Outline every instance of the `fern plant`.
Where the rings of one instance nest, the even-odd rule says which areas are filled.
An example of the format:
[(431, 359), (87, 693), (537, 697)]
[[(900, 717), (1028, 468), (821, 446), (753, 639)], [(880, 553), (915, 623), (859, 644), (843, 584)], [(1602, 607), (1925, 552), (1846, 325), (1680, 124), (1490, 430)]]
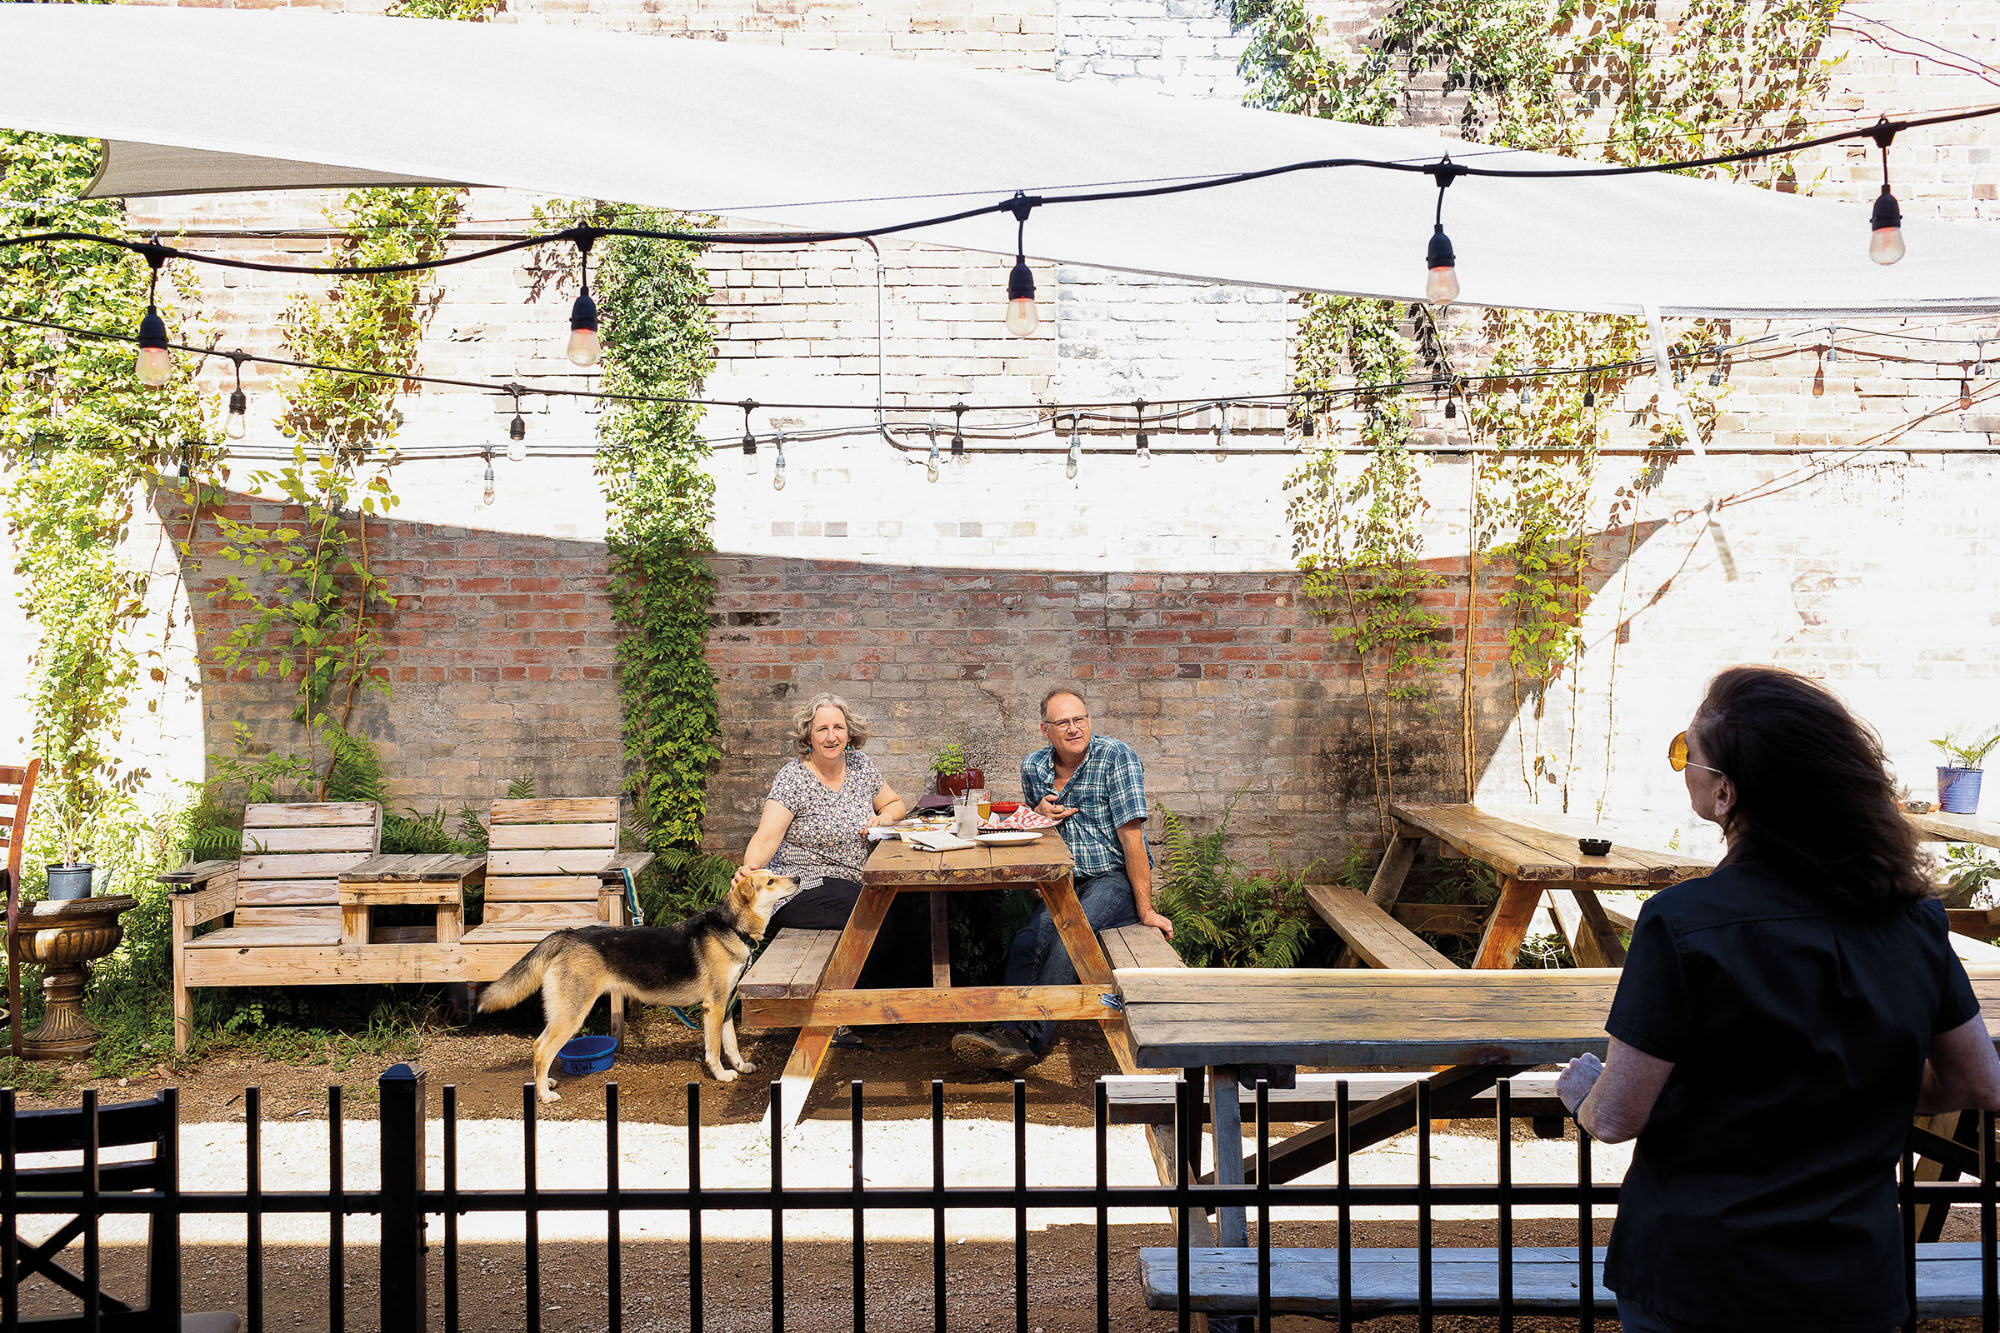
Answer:
[(1294, 872), (1273, 853), (1274, 870), (1254, 873), (1229, 854), (1227, 824), (1243, 794), (1240, 790), (1225, 806), (1212, 831), (1196, 834), (1179, 814), (1161, 804), (1165, 846), (1154, 895), (1155, 907), (1175, 924), (1175, 948), (1191, 966), (1296, 967), (1304, 957), (1310, 936), (1310, 913), (1303, 888), (1320, 859)]

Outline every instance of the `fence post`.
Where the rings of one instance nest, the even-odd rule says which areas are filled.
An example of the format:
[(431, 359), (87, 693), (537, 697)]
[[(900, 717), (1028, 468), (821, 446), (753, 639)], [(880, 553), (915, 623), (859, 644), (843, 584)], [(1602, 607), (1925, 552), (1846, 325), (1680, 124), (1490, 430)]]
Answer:
[(423, 1202), (425, 1179), (425, 1078), (423, 1070), (399, 1063), (379, 1076), (382, 1207), (381, 1232), (381, 1328), (384, 1333), (424, 1333), (427, 1325), (427, 1266)]

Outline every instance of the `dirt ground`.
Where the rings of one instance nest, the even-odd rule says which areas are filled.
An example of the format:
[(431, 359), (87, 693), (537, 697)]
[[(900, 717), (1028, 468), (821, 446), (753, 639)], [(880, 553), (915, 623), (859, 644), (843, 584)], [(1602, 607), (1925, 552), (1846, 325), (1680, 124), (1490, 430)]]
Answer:
[[(850, 1080), (864, 1079), (870, 1124), (927, 1118), (932, 1077), (945, 1078), (947, 1121), (1012, 1122), (1012, 1084), (1003, 1077), (981, 1078), (953, 1065), (943, 1027), (864, 1032), (865, 1048), (834, 1048), (805, 1111), (808, 1143), (845, 1133)], [(643, 1011), (609, 1075), (619, 1082), (622, 1126), (685, 1126), (687, 1082), (701, 1080), (703, 1124), (740, 1145), (766, 1110), (769, 1080), (783, 1065), (793, 1034), (762, 1034), (744, 1043), (759, 1072), (728, 1086), (705, 1080), (698, 1066), (699, 1036), (662, 1011)], [(275, 1126), (323, 1123), (328, 1085), (342, 1083), (349, 1122), (374, 1119), (374, 1079), (392, 1060), (357, 1061), (340, 1071), (216, 1055), (177, 1077), (97, 1082), (106, 1102), (146, 1094), (171, 1081), (182, 1089), (183, 1123), (241, 1134), (244, 1088), (259, 1087), (271, 1152), (287, 1151)], [(379, 1322), (372, 1228), (356, 1220), (346, 1252), (342, 1320), (331, 1320), (325, 1245), (280, 1240), (267, 1246), (263, 1263), (262, 1326), (271, 1329), (367, 1329)], [(426, 1071), (432, 1116), (438, 1115), (444, 1086), (455, 1085), (461, 1122), (519, 1122), (531, 1026), (483, 1024), (427, 1035), (412, 1060)], [(784, 1252), (785, 1327), (818, 1332), (850, 1328), (852, 1253), (840, 1219), (791, 1226)], [(1050, 1221), (1029, 1234), (1029, 1327), (1046, 1333), (1095, 1327), (1094, 1235), (1088, 1227)], [(954, 1331), (1014, 1328), (1014, 1255), (993, 1224), (969, 1220), (947, 1249), (949, 1324)], [(1072, 1024), (1028, 1081), (1030, 1126), (1068, 1126), (1071, 1145), (1087, 1145), (1093, 1081), (1117, 1067), (1095, 1030)], [(769, 1243), (712, 1233), (705, 1246), (703, 1327), (733, 1332), (771, 1328)], [(625, 1329), (687, 1329), (685, 1239), (633, 1229), (622, 1246)], [(470, 1226), (458, 1262), (460, 1328), (499, 1331), (525, 1327), (525, 1252), (518, 1240), (475, 1238)], [(579, 1241), (552, 1224), (541, 1247), (542, 1328), (585, 1331), (607, 1328), (604, 1245)], [(924, 1331), (932, 1327), (929, 1241), (900, 1235), (867, 1244), (868, 1329)], [(1109, 1272), (1111, 1323), (1115, 1329), (1173, 1329), (1174, 1315), (1145, 1310), (1133, 1253), (1138, 1245), (1171, 1245), (1172, 1228), (1141, 1213), (1113, 1223)], [(250, 1309), (245, 1249), (191, 1230), (186, 1254), (187, 1308)], [(600, 1121), (606, 1075), (562, 1081), (564, 1100), (538, 1110), (540, 1122)], [(1575, 1245), (1574, 1220), (1517, 1220), (1516, 1244)], [(1357, 1245), (1413, 1245), (1414, 1225), (1396, 1221), (1356, 1221)], [(1332, 1246), (1337, 1238), (1329, 1221), (1282, 1222), (1281, 1245)], [(1439, 1245), (1493, 1244), (1490, 1221), (1439, 1221)], [(1490, 1162), (1492, 1126), (1457, 1121), (1437, 1128)], [(429, 1259), (434, 1329), (443, 1327), (444, 1254), (435, 1222)], [(1438, 1319), (1440, 1333), (1486, 1333), (1500, 1326), (1495, 1319)], [(1516, 1318), (1521, 1333), (1576, 1329), (1575, 1318)], [(22, 1095), (22, 1106), (70, 1104), (83, 1082), (52, 1096)], [(1366, 1322), (1369, 1333), (1404, 1333), (1417, 1327), (1413, 1317)], [(137, 1259), (136, 1247), (109, 1245), (106, 1271)], [(235, 1180), (183, 1178), (187, 1190), (241, 1188)], [(1946, 1239), (1976, 1239), (1976, 1220), (1954, 1220)], [(1294, 1317), (1275, 1324), (1286, 1331), (1328, 1326)], [(1925, 1324), (1938, 1331), (1976, 1329), (1977, 1320)], [(787, 1183), (808, 1183), (788, 1148)], [(55, 1309), (46, 1290), (30, 1298), (28, 1308)], [(1609, 1233), (1608, 1217), (1598, 1222), (1599, 1244)], [(201, 1155), (183, 1148), (191, 1171)], [(543, 1185), (561, 1186), (544, 1168)]]

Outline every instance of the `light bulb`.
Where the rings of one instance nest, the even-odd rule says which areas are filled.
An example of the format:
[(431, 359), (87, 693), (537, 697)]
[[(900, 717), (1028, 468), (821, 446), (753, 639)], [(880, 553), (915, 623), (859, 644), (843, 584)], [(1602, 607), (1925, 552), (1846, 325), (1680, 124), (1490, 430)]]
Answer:
[(566, 356), (575, 365), (586, 368), (599, 364), (602, 354), (597, 307), (587, 288), (579, 296), (573, 306), (571, 318), (571, 330), (566, 349)]
[(1906, 250), (1901, 228), (1902, 220), (1898, 203), (1885, 182), (1873, 207), (1871, 218), (1871, 238), (1868, 252), (1870, 260), (1881, 265), (1893, 265), (1904, 257)]
[(490, 453), (486, 461), (483, 480), (484, 484), (483, 503), (488, 506), (495, 504), (496, 490), (496, 479)]
[(746, 476), (756, 476), (760, 469), (757, 446), (754, 436), (746, 432), (742, 441), (743, 471)]
[(514, 437), (510, 441), (507, 451), (507, 455), (510, 461), (518, 463), (524, 461), (527, 456), (527, 448), (524, 438)]
[(1444, 405), (1443, 415), (1446, 420), (1456, 420), (1457, 410), (1455, 399), (1448, 398)]
[(1137, 434), (1136, 451), (1136, 457), (1140, 467), (1149, 468), (1152, 462), (1152, 452), (1149, 446), (1147, 434), (1142, 430)]
[(1455, 267), (1455, 253), (1452, 245), (1440, 223), (1435, 225), (1427, 250), (1427, 264), (1426, 301), (1433, 305), (1448, 305), (1457, 299), (1460, 293), (1460, 286)]
[(150, 303), (139, 328), (135, 373), (141, 384), (153, 388), (163, 387), (171, 382), (173, 371), (172, 355), (168, 346), (166, 326), (156, 307)]
[(228, 402), (228, 410), (225, 422), (225, 433), (228, 438), (239, 440), (244, 438), (247, 430), (247, 396), (243, 390), (237, 389), (231, 393)]
[(967, 463), (967, 456), (962, 435), (954, 434), (951, 444), (950, 456), (954, 471), (962, 472), (965, 468)]
[(941, 469), (941, 454), (937, 442), (933, 438), (927, 461), (927, 480), (932, 483), (939, 482)]
[(523, 417), (517, 409), (516, 413), (509, 426), (509, 437), (512, 442), (524, 442), (526, 434), (526, 425)]
[(1538, 398), (1534, 385), (1524, 382), (1519, 395), (1520, 405), (1523, 412), (1529, 414), (1535, 413), (1538, 403)]
[(1010, 334), (1025, 337), (1033, 334), (1038, 326), (1039, 320), (1035, 302), (1035, 286), (1031, 272), (1023, 258), (1018, 258), (1010, 274), (1005, 321), (1005, 327)]
[(787, 485), (786, 468), (786, 460), (782, 444), (781, 441), (774, 446), (774, 468), (772, 482), (774, 491), (783, 491)]
[(1078, 418), (1072, 417), (1072, 432), (1065, 467), (1066, 478), (1073, 480), (1077, 477), (1081, 459), (1080, 428)]

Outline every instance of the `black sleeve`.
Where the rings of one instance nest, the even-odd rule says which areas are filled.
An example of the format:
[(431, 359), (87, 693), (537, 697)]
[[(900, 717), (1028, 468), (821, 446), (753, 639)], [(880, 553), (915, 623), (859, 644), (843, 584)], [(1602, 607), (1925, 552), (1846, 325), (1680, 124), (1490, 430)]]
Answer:
[(1609, 1035), (1657, 1059), (1679, 1062), (1690, 1043), (1694, 1021), (1681, 954), (1668, 924), (1649, 900), (1638, 917), (1606, 1027)]
[(1933, 1028), (1933, 1035), (1949, 1031), (1964, 1024), (1979, 1012), (1980, 1007), (1962, 963), (1951, 946), (1949, 936), (1949, 920), (1942, 903), (1935, 899), (1927, 899), (1919, 905), (1938, 963), (1940, 990), (1937, 1015)]

